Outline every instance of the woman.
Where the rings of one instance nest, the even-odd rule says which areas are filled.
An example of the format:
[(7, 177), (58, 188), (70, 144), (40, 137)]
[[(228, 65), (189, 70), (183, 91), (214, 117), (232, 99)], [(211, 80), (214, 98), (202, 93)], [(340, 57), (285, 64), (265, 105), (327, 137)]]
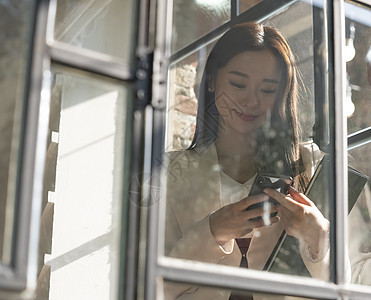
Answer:
[[(297, 101), (297, 85), (295, 61), (289, 46), (277, 29), (252, 23), (238, 24), (224, 34), (215, 45), (208, 58), (200, 85), (196, 133), (190, 149), (170, 154), (168, 178), (166, 229), (166, 254), (175, 257), (233, 266), (239, 266), (242, 254), (235, 239), (249, 238), (250, 243), (246, 254), (249, 268), (261, 270), (267, 260), (283, 230), (300, 240), (301, 255), (306, 266), (312, 276), (328, 280), (328, 239), (329, 223), (313, 203), (301, 193), (311, 174), (303, 171), (307, 161), (309, 165), (315, 162), (306, 160), (299, 147)], [(289, 196), (270, 189), (265, 189), (264, 194), (248, 196), (251, 185), (257, 173), (263, 173), (292, 176), (295, 188), (289, 188)], [(172, 285), (166, 289), (167, 299), (229, 299), (229, 293), (205, 288), (188, 287)], [(246, 210), (250, 205), (264, 201), (272, 197), (280, 204), (270, 207), (268, 211), (261, 208)]]

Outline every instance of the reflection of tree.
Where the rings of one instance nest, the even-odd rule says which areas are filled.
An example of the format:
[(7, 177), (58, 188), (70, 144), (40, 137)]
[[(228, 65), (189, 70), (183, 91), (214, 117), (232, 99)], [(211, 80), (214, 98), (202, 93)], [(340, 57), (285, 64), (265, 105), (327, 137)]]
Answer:
[[(348, 133), (352, 133), (371, 125), (369, 118), (371, 114), (371, 107), (370, 103), (371, 87), (368, 80), (366, 56), (370, 46), (367, 42), (371, 41), (371, 32), (369, 27), (357, 22), (353, 21), (355, 25), (355, 34), (354, 41), (355, 55), (354, 59), (347, 63), (347, 72), (349, 77), (350, 85), (352, 88), (352, 101), (355, 106), (355, 112), (353, 116), (348, 119)], [(348, 19), (346, 23), (346, 28), (349, 28), (350, 21)]]

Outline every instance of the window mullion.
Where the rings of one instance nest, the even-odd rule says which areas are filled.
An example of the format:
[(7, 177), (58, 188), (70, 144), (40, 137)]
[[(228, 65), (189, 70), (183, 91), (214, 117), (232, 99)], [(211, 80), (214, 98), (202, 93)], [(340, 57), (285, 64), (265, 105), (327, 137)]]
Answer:
[(155, 198), (157, 188), (162, 189), (160, 181), (162, 164), (162, 156), (164, 149), (165, 115), (165, 110), (167, 98), (167, 86), (168, 68), (170, 59), (172, 34), (173, 0), (159, 0), (157, 4), (156, 19), (156, 34), (153, 59), (152, 94), (151, 104), (154, 109), (147, 109), (147, 130), (146, 134), (147, 142), (152, 139), (151, 150), (148, 146), (146, 151), (151, 151), (151, 156), (150, 160), (146, 159), (146, 167), (150, 164), (151, 172), (150, 185), (151, 193), (150, 200), (152, 204), (149, 208), (148, 212), (146, 258), (145, 298), (145, 299), (152, 300), (156, 299), (156, 280), (159, 275), (158, 256), (158, 250), (162, 245), (159, 241), (163, 240), (163, 232), (159, 231), (160, 223), (159, 215), (160, 213), (158, 199)]
[[(16, 221), (17, 227), (14, 263), (14, 269), (16, 277), (8, 285), (8, 287), (24, 288), (28, 287), (31, 290), (36, 288), (38, 257), (38, 249), (43, 182), (46, 151), (46, 146), (50, 104), (49, 100), (50, 88), (50, 61), (45, 52), (45, 35), (47, 16), (48, 1), (44, 0), (37, 3), (35, 19), (35, 27), (33, 35), (33, 46), (29, 74), (28, 74), (26, 91), (27, 97), (26, 118), (23, 136), (21, 172), (20, 180), (19, 193), (18, 213)], [(18, 285), (24, 281), (24, 285)]]
[(57, 41), (53, 41), (48, 47), (48, 51), (53, 61), (74, 67), (80, 69), (97, 73), (121, 80), (130, 81), (134, 79), (134, 75), (129, 65), (121, 62), (114, 61), (111, 56), (85, 49), (77, 47)]
[(332, 283), (325, 283), (319, 280), (279, 274), (254, 270), (247, 270), (225, 266), (186, 261), (165, 257), (161, 257), (159, 261), (159, 273), (165, 280), (179, 282), (186, 282), (194, 284), (203, 285), (231, 289), (249, 290), (257, 292), (290, 295), (320, 299), (336, 299), (341, 291), (337, 289), (336, 285)]
[(352, 134), (348, 135), (347, 139), (348, 141), (348, 151), (350, 150), (366, 144), (370, 142), (371, 142), (371, 127), (368, 127), (368, 128), (358, 131)]
[(230, 0), (231, 6), (230, 5), (231, 9), (231, 20), (232, 20), (239, 15), (239, 0)]
[(371, 0), (354, 0), (357, 2), (371, 6)]
[(336, 199), (335, 214), (335, 245), (336, 249), (335, 253), (336, 271), (336, 283), (342, 285), (346, 284), (347, 280), (346, 259), (347, 233), (348, 232), (347, 217), (347, 197), (348, 193), (347, 174), (347, 141), (346, 137), (347, 129), (347, 125), (344, 107), (346, 93), (345, 60), (343, 57), (345, 44), (345, 25), (344, 4), (342, 0), (333, 0), (333, 27), (334, 39), (333, 43), (334, 55), (334, 97), (335, 125), (335, 195)]

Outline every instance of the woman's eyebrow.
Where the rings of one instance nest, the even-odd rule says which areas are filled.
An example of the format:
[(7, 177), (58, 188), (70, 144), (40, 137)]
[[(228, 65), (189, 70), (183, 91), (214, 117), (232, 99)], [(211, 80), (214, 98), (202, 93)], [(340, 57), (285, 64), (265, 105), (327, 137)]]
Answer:
[[(249, 78), (249, 75), (245, 73), (238, 71), (231, 71), (228, 73), (232, 74), (245, 78)], [(280, 82), (278, 80), (269, 78), (266, 78), (262, 80), (265, 82), (279, 84)]]
[(236, 75), (246, 78), (250, 77), (249, 76), (249, 75), (245, 73), (237, 71), (231, 71), (228, 73)]
[(277, 80), (275, 79), (271, 79), (267, 78), (262, 80), (265, 82), (278, 84), (281, 83)]

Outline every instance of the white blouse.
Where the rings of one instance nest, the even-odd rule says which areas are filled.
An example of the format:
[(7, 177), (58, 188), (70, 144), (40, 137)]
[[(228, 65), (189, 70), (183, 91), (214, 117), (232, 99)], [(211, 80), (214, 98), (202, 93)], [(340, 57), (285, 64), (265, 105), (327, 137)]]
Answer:
[(242, 184), (236, 181), (220, 170), (221, 186), (220, 184), (221, 189), (220, 193), (221, 201), (221, 205), (223, 206), (240, 201), (242, 199), (248, 196), (249, 193), (256, 176), (256, 174), (246, 182)]

